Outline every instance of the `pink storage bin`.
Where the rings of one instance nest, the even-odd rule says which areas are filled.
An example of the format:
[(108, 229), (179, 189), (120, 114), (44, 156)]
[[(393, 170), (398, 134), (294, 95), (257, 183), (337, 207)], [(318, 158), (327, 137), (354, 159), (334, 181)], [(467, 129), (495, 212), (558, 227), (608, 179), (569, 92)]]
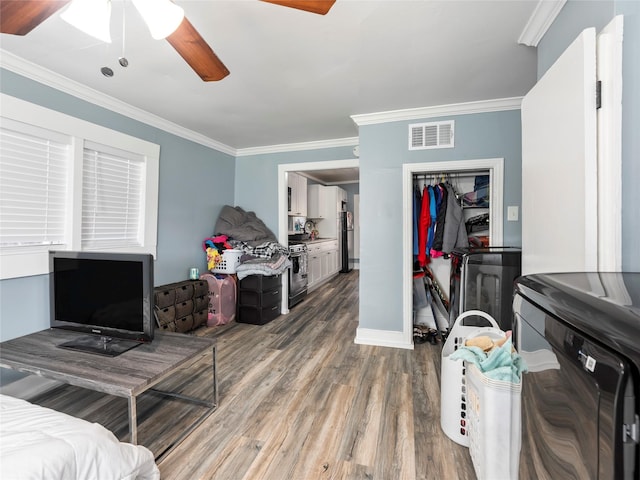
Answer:
[(216, 278), (216, 276), (210, 273), (200, 275), (200, 280), (206, 280), (208, 284), (209, 298), (209, 303), (207, 321), (209, 327), (213, 326), (224, 325), (234, 320), (236, 315), (236, 303), (237, 289), (235, 276), (229, 275), (225, 275), (220, 278)]

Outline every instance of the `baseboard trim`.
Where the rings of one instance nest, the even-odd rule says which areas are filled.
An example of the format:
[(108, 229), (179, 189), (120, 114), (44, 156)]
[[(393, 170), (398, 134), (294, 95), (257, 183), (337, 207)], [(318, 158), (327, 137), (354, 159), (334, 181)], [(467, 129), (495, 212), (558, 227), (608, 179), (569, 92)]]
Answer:
[(40, 377), (34, 375), (30, 375), (0, 387), (0, 393), (25, 400), (29, 400), (39, 395), (49, 391), (58, 386), (62, 385), (63, 383), (53, 380)]
[(358, 328), (356, 332), (356, 336), (354, 343), (358, 344), (388, 347), (396, 348), (409, 349), (413, 350), (414, 346), (412, 342), (407, 343), (404, 333), (400, 331), (393, 331), (370, 329), (362, 328)]

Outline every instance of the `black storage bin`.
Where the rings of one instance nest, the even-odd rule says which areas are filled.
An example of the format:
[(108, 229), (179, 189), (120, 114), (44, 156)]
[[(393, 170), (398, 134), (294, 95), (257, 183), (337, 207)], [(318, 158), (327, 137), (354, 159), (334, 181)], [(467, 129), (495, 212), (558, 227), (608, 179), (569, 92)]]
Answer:
[(250, 306), (239, 306), (238, 311), (237, 322), (259, 325), (263, 325), (271, 321), (280, 315), (280, 305), (278, 304), (268, 307), (261, 308)]
[(281, 288), (281, 275), (274, 276), (252, 275), (241, 279), (239, 283), (236, 322), (263, 325), (274, 319), (280, 315), (282, 297)]
[(265, 291), (271, 290), (275, 288), (279, 288), (281, 285), (281, 275), (273, 276), (255, 275), (251, 275), (240, 280), (239, 284), (239, 288), (244, 290)]
[(280, 287), (264, 292), (248, 290), (241, 290), (239, 297), (239, 304), (244, 306), (265, 307), (271, 306), (280, 303), (282, 297)]
[[(512, 304), (515, 279), (521, 275), (521, 249), (516, 247), (471, 247), (455, 249), (451, 253), (450, 299), (449, 318), (450, 328), (460, 314), (469, 310), (479, 310), (487, 313), (495, 319), (502, 330), (511, 330), (513, 323)], [(465, 325), (474, 325), (473, 319), (465, 320)], [(478, 325), (484, 327), (485, 323), (480, 321)]]

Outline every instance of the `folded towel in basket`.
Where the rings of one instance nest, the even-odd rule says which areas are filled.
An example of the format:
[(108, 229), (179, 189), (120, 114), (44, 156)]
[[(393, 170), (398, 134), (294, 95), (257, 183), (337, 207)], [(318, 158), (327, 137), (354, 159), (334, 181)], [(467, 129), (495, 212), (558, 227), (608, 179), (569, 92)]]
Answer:
[(275, 253), (269, 260), (259, 258), (245, 261), (236, 267), (236, 273), (239, 280), (241, 280), (250, 275), (258, 275), (273, 276), (282, 274), (287, 268), (291, 267), (292, 264), (288, 257), (279, 253)]
[(463, 360), (469, 363), (475, 364), (480, 371), (489, 378), (501, 381), (507, 381), (513, 383), (520, 383), (521, 374), (527, 371), (526, 365), (521, 356), (512, 350), (512, 342), (510, 337), (503, 345), (485, 353), (480, 347), (472, 346), (461, 346), (449, 357), (453, 360)]

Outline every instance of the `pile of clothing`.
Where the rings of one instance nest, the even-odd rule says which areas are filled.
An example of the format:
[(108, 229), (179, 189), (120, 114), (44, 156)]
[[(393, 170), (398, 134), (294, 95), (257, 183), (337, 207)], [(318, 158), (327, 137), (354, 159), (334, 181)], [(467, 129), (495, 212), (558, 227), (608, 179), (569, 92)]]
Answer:
[(229, 237), (225, 235), (217, 235), (219, 236), (207, 238), (203, 242), (203, 249), (206, 253), (207, 257), (207, 266), (208, 270), (213, 270), (222, 260), (222, 254), (224, 250), (233, 248), (228, 241)]
[(216, 222), (214, 230), (215, 234), (203, 241), (203, 249), (207, 254), (208, 269), (212, 270), (220, 261), (225, 249), (239, 250), (243, 252), (240, 260), (240, 264), (236, 269), (236, 274), (240, 280), (247, 276), (256, 274), (269, 276), (282, 274), (291, 265), (288, 248), (278, 242), (274, 234), (254, 212), (248, 212), (237, 206), (224, 205)]
[(526, 364), (522, 358), (515, 350), (512, 345), (511, 332), (506, 332), (505, 337), (499, 340), (495, 340), (488, 336), (480, 336), (466, 340), (464, 345), (459, 347), (450, 357), (453, 360), (462, 360), (468, 363), (473, 363), (486, 376), (491, 379), (509, 382), (517, 384), (521, 381), (522, 373), (527, 371)]

